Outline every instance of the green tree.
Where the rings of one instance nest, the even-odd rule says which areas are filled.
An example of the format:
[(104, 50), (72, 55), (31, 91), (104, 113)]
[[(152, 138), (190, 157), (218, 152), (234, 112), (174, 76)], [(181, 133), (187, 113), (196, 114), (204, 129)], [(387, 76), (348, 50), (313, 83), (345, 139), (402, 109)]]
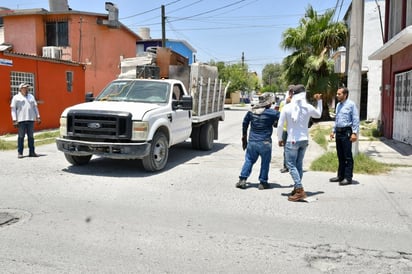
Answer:
[(266, 64), (262, 71), (262, 81), (263, 87), (262, 91), (268, 91), (277, 92), (286, 90), (287, 86), (284, 82), (283, 77), (282, 79), (283, 66), (280, 64), (275, 64)]
[(284, 71), (283, 76), (286, 82), (294, 84), (299, 83), (304, 84), (309, 91), (320, 92), (324, 93), (324, 117), (329, 116), (326, 102), (332, 98), (339, 84), (339, 79), (338, 75), (334, 73), (334, 63), (331, 59), (331, 54), (341, 46), (345, 46), (348, 32), (346, 25), (341, 22), (333, 22), (334, 10), (328, 10), (322, 15), (318, 15), (316, 11), (309, 4), (304, 17), (300, 20), (298, 28), (288, 28), (283, 34), (283, 39), (281, 44), (284, 49), (293, 52), (283, 60)]
[(219, 74), (219, 78), (223, 80), (223, 82), (228, 83), (230, 80), (230, 85), (228, 89), (228, 95), (233, 92), (240, 91), (251, 92), (249, 91), (256, 90), (259, 86), (259, 81), (258, 77), (253, 73), (248, 72), (248, 66), (244, 64), (245, 65), (239, 64), (241, 63), (227, 65), (223, 62), (218, 62), (210, 61), (210, 64), (217, 66)]

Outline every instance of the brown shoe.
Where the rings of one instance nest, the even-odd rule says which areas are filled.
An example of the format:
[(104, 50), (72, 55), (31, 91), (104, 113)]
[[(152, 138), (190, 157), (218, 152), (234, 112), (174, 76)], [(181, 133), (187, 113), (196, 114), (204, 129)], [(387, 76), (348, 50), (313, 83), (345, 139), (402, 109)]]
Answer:
[(288, 194), (288, 196), (292, 196), (295, 195), (296, 191), (295, 187), (291, 192), (292, 193)]
[(298, 188), (294, 190), (295, 192), (294, 194), (288, 197), (288, 200), (291, 201), (298, 201), (306, 198), (307, 197), (306, 193), (305, 193), (303, 188)]

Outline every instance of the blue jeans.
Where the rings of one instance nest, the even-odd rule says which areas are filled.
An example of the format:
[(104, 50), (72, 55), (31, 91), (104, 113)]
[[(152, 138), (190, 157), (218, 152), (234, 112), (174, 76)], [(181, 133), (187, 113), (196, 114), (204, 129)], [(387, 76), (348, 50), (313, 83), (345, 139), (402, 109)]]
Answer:
[(299, 188), (303, 187), (302, 185), (303, 169), (303, 161), (306, 150), (308, 146), (308, 140), (293, 142), (287, 142), (285, 148), (285, 152), (286, 156), (287, 166), (294, 182), (294, 187)]
[(253, 141), (248, 143), (248, 144), (245, 156), (245, 161), (242, 168), (241, 173), (239, 177), (241, 179), (247, 179), (250, 175), (254, 164), (260, 156), (261, 158), (261, 165), (259, 177), (259, 181), (262, 183), (267, 183), (272, 151), (272, 143), (268, 141), (253, 142)]
[(24, 144), (24, 140), (25, 134), (27, 134), (28, 140), (29, 154), (34, 154), (35, 151), (34, 146), (34, 121), (23, 121), (18, 123), (18, 141), (17, 139), (18, 147), (18, 154), (23, 154)]

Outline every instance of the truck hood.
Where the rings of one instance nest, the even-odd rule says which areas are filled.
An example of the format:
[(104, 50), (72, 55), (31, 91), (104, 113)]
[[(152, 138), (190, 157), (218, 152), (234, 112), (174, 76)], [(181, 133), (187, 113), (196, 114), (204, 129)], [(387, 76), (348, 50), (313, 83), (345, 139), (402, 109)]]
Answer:
[(141, 103), (131, 102), (121, 102), (99, 101), (95, 101), (93, 102), (89, 102), (75, 105), (65, 109), (62, 114), (62, 116), (67, 116), (67, 113), (72, 110), (77, 110), (100, 111), (123, 112), (128, 112), (132, 114), (132, 120), (140, 120), (144, 117), (142, 116), (149, 111), (156, 109), (160, 107), (160, 105), (156, 104)]

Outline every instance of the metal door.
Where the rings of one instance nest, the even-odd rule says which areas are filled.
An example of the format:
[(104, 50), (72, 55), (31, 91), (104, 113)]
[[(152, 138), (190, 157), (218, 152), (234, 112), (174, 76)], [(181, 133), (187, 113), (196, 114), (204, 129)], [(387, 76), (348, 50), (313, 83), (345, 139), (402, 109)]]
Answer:
[(411, 81), (412, 77), (412, 70), (406, 72), (395, 74), (395, 88), (394, 109), (393, 132), (393, 139), (409, 144), (412, 144), (412, 85)]

